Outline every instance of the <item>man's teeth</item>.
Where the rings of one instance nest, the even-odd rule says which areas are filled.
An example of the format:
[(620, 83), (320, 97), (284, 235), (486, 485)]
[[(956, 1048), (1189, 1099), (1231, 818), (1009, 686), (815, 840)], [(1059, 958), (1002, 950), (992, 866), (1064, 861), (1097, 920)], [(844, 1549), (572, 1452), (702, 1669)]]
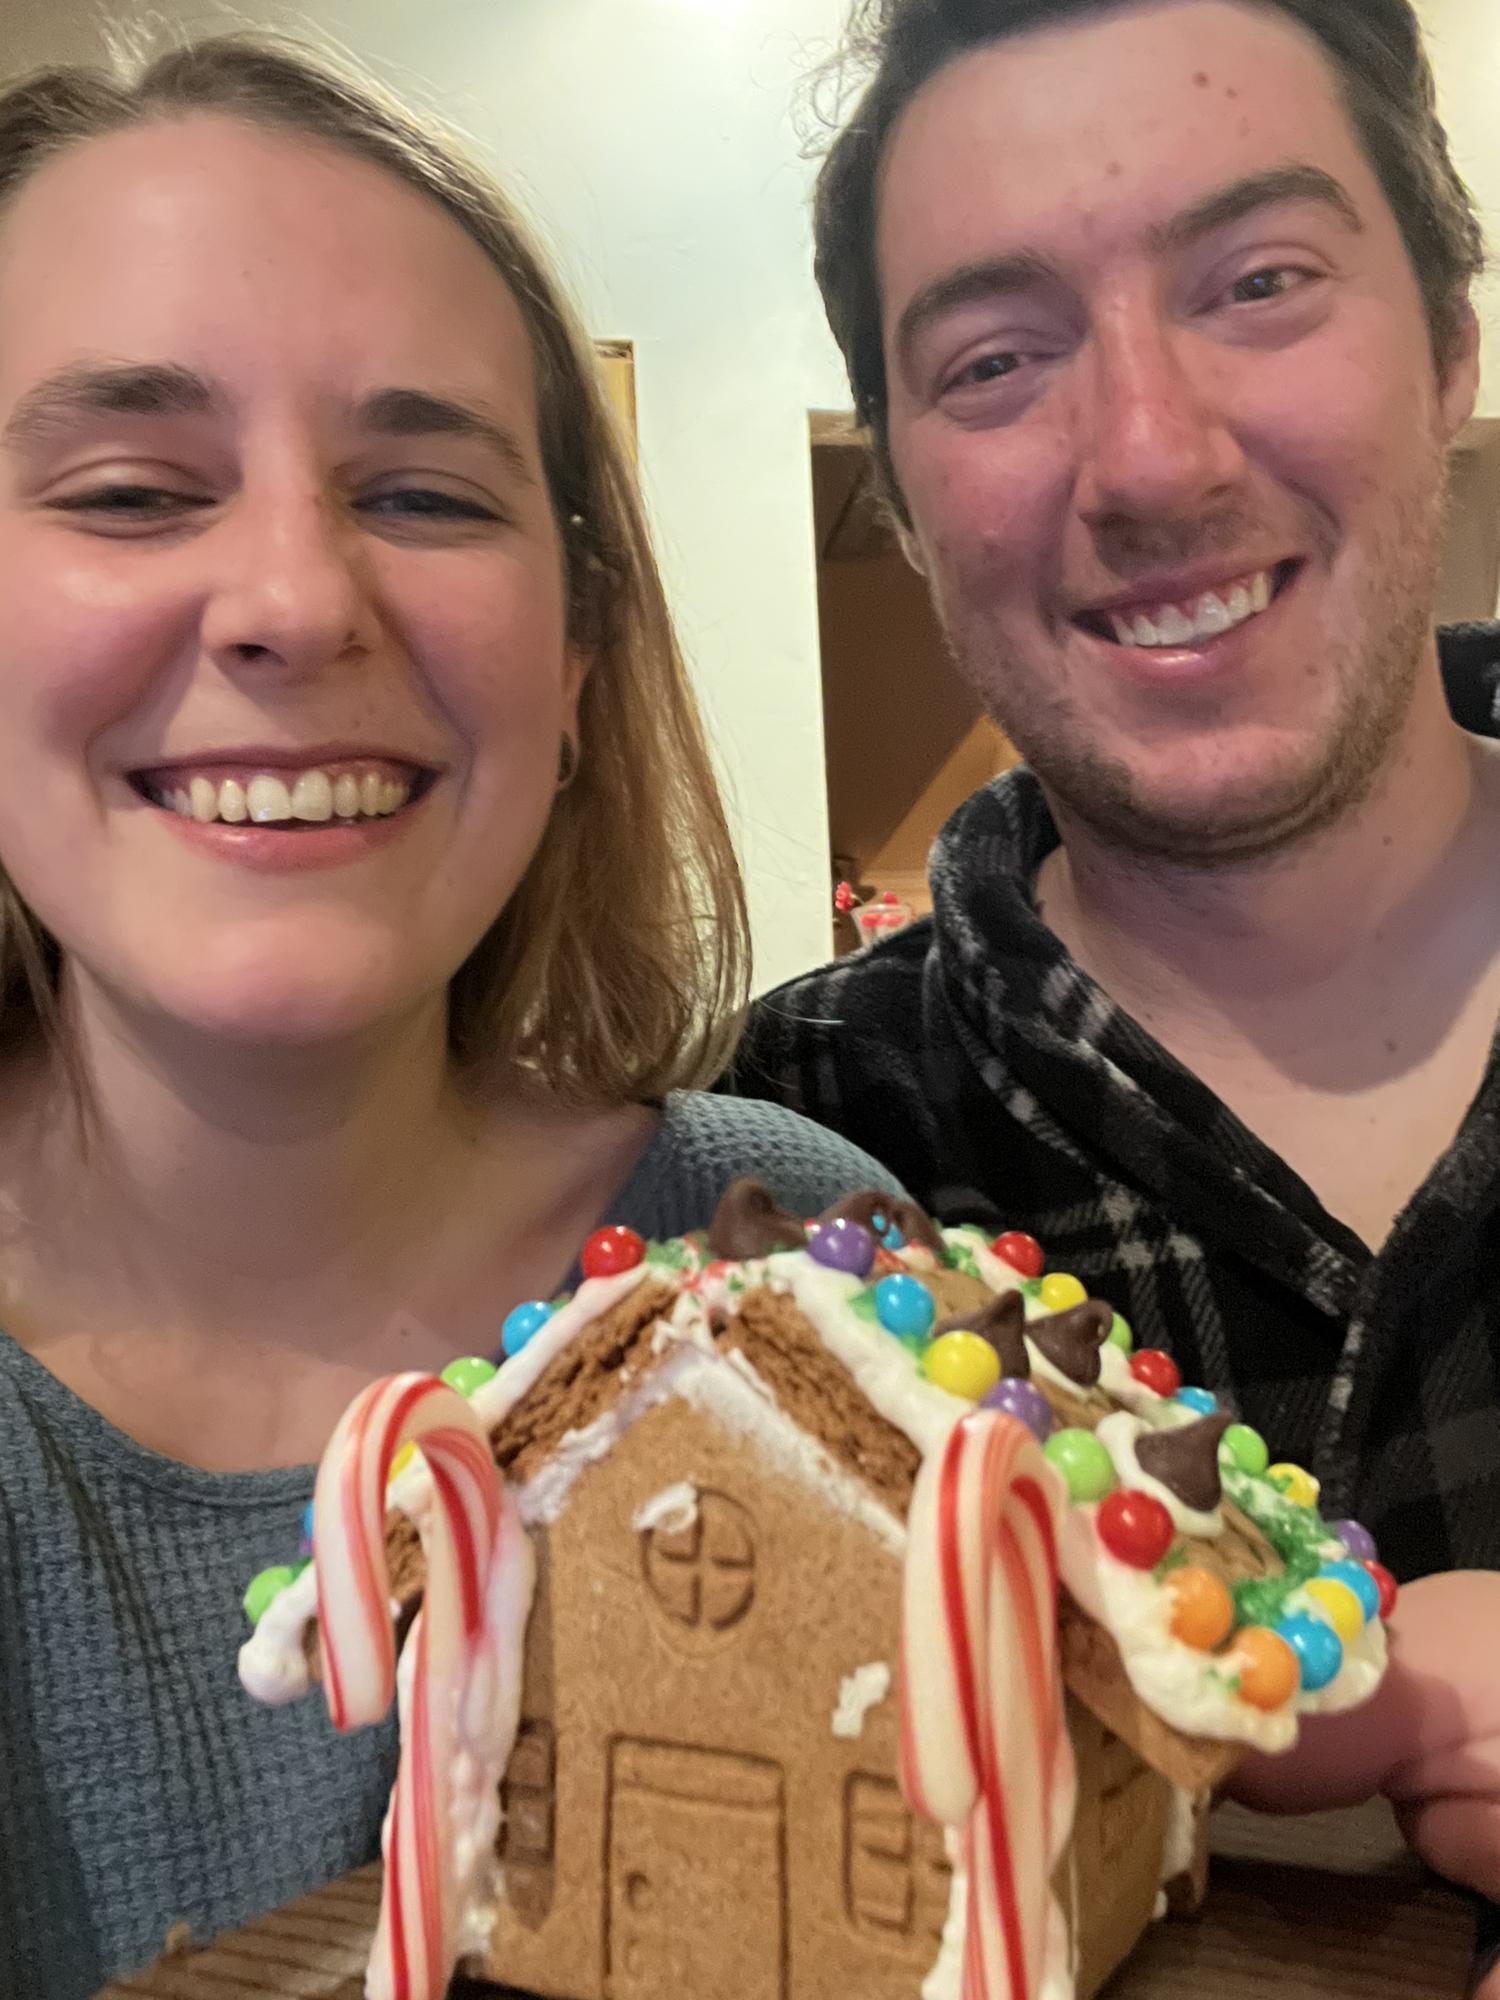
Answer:
[(257, 774), (245, 785), (232, 778), (216, 783), (203, 776), (193, 776), (188, 784), (161, 791), (157, 802), (204, 825), (215, 822), (269, 824), (292, 822), (315, 823), (392, 815), (408, 802), (412, 788), (409, 782), (387, 778), (376, 772), (342, 773), (335, 779), (322, 769), (311, 769), (296, 775), (289, 786), (284, 778), (268, 773)]
[(1190, 604), (1163, 604), (1144, 614), (1110, 614), (1110, 623), (1120, 645), (1143, 647), (1180, 647), (1199, 639), (1217, 637), (1267, 609), (1272, 599), (1273, 583), (1271, 571), (1262, 571), (1238, 583), (1222, 594), (1208, 591)]

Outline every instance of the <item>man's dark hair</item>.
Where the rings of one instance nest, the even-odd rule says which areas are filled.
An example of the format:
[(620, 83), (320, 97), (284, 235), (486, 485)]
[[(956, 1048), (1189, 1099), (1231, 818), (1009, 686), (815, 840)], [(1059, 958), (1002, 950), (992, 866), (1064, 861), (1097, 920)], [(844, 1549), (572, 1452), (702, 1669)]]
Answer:
[[(876, 263), (877, 184), (884, 152), (895, 126), (917, 92), (952, 59), (1024, 31), (1107, 10), (1115, 0), (859, 0), (840, 64), (872, 71), (871, 80), (827, 157), (818, 180), (815, 211), (816, 271), (829, 321), (845, 358), (859, 420), (871, 427), (887, 490), (900, 501), (888, 455), (886, 379), (881, 336), (881, 298)], [(1351, 122), (1393, 211), (1422, 293), (1436, 365), (1445, 370), (1458, 342), (1468, 285), (1484, 265), (1484, 240), (1472, 197), (1454, 167), (1444, 129), (1437, 119), (1433, 74), (1411, 0), (1259, 0), (1291, 17), (1316, 37), (1331, 60)]]

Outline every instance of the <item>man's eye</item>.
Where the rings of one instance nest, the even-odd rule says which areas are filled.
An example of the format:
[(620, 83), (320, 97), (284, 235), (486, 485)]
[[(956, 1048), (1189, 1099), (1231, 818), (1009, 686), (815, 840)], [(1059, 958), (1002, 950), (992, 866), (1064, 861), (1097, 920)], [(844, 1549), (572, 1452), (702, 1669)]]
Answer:
[(1267, 267), (1247, 274), (1236, 281), (1231, 288), (1231, 298), (1237, 303), (1255, 303), (1279, 298), (1296, 289), (1305, 282), (1309, 274), (1294, 266)]
[(1002, 379), (1013, 373), (1021, 366), (1023, 357), (1015, 352), (1003, 351), (986, 354), (968, 363), (951, 377), (947, 387), (956, 388), (980, 385)]
[(388, 491), (374, 496), (364, 503), (368, 511), (414, 519), (494, 521), (500, 519), (496, 511), (473, 500), (435, 489), (408, 488)]

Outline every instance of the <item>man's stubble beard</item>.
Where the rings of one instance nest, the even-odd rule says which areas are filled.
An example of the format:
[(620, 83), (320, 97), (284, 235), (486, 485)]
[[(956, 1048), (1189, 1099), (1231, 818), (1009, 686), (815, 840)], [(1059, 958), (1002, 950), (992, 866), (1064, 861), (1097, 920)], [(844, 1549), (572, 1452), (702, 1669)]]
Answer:
[(1410, 486), (1370, 554), (1363, 657), (1354, 656), (1351, 640), (1334, 635), (1322, 660), (1308, 663), (1320, 675), (1332, 675), (1340, 692), (1335, 713), (1299, 764), (1272, 773), (1253, 793), (1179, 810), (1146, 795), (1126, 761), (1093, 747), (1074, 714), (1042, 699), (1023, 704), (1007, 699), (1007, 672), (980, 613), (962, 633), (957, 621), (944, 621), (948, 645), (963, 678), (974, 688), (1053, 800), (1105, 847), (1141, 858), (1212, 870), (1274, 857), (1324, 831), (1365, 802), (1397, 750), (1414, 698), (1433, 626), (1446, 494), (1443, 450), (1435, 444), (1436, 468), (1429, 480)]

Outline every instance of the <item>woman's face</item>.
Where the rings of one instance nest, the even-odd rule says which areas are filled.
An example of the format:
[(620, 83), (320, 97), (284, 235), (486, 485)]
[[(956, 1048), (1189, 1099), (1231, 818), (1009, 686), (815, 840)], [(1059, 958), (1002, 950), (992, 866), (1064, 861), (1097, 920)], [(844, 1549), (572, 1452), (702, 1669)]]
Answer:
[(563, 562), (541, 464), (530, 348), (514, 297), (480, 251), (442, 211), (384, 172), (316, 143), (203, 116), (85, 143), (42, 169), (0, 219), (0, 854), (23, 897), (61, 942), (80, 986), (218, 1038), (290, 1045), (359, 1034), (410, 1013), (443, 987), (513, 892), (539, 843), (585, 664), (566, 642)]

